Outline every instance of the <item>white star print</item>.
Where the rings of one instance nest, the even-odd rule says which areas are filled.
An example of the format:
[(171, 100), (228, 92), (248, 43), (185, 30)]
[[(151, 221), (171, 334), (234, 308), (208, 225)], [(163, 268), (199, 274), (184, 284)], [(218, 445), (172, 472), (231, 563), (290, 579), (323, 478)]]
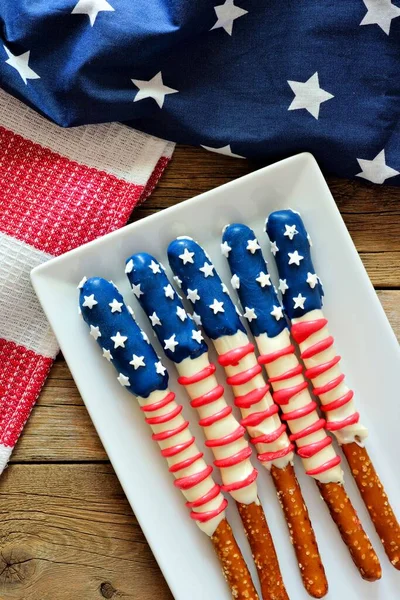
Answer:
[(256, 278), (256, 280), (260, 285), (263, 289), (266, 286), (271, 286), (270, 275), (271, 274), (265, 274), (264, 272), (260, 272), (259, 277)]
[(201, 147), (209, 151), (223, 155), (243, 159), (245, 159), (245, 157), (234, 153), (232, 152), (230, 144), (227, 145), (219, 148), (216, 148), (210, 147), (203, 145), (201, 145)]
[(175, 293), (171, 285), (169, 283), (167, 286), (163, 288), (165, 293), (165, 297), (172, 299), (174, 298)]
[(99, 12), (106, 11), (114, 11), (115, 9), (105, 0), (79, 0), (78, 2), (70, 14), (84, 14), (89, 16), (91, 26), (93, 27)]
[(287, 284), (287, 280), (285, 279), (279, 279), (279, 284), (278, 288), (281, 292), (283, 296), (284, 295), (286, 290), (290, 288), (289, 287)]
[(82, 304), (82, 306), (90, 309), (94, 308), (92, 307), (98, 304), (98, 303), (95, 299), (94, 294), (89, 295), (91, 296), (84, 296), (84, 301)]
[(306, 297), (304, 297), (299, 293), (297, 297), (293, 297), (294, 305), (294, 309), (299, 308), (304, 309), (304, 304), (306, 300)]
[(229, 255), (229, 253), (231, 250), (232, 249), (226, 241), (224, 241), (221, 245), (221, 251), (224, 257), (225, 256), (227, 259)]
[(131, 258), (126, 264), (125, 269), (125, 273), (128, 274), (132, 272), (133, 268), (133, 261)]
[(150, 344), (150, 341), (146, 333), (143, 330), (141, 331), (142, 337), (144, 340), (145, 341), (149, 344)]
[(248, 240), (247, 246), (246, 249), (250, 251), (253, 255), (256, 251), (256, 250), (260, 249), (260, 247), (256, 239), (252, 239), (254, 240)]
[(308, 271), (306, 281), (312, 289), (314, 289), (318, 283), (318, 276), (309, 272)]
[(249, 12), (239, 7), (234, 4), (234, 0), (226, 0), (224, 4), (213, 7), (218, 19), (217, 21), (211, 29), (212, 30), (219, 28), (223, 28), (229, 35), (232, 35), (233, 25), (234, 20), (243, 16)]
[(149, 319), (151, 320), (151, 323), (153, 327), (157, 325), (160, 325), (161, 327), (161, 322), (158, 316), (155, 311), (154, 311), (152, 315), (149, 315)]
[(195, 312), (193, 312), (192, 318), (194, 322), (197, 326), (202, 326), (202, 321), (200, 315), (199, 315)]
[(223, 306), (224, 303), (219, 301), (216, 299), (214, 299), (213, 303), (208, 307), (213, 310), (214, 314), (214, 315), (220, 312), (223, 313), (225, 312)]
[(118, 382), (124, 387), (130, 387), (130, 385), (129, 378), (121, 373), (120, 373), (118, 377), (117, 378)]
[(182, 322), (186, 320), (187, 318), (187, 314), (183, 307), (179, 306), (178, 305), (176, 312), (177, 315)]
[(243, 316), (248, 319), (249, 323), (250, 322), (255, 319), (257, 319), (257, 316), (254, 308), (245, 307), (245, 311)]
[(187, 289), (187, 299), (193, 303), (194, 303), (201, 298), (200, 297), (198, 293), (198, 291), (196, 288), (195, 290)]
[(111, 354), (110, 350), (103, 348), (102, 347), (103, 353), (102, 355), (109, 363), (112, 359), (113, 361), (113, 356)]
[(393, 177), (399, 174), (400, 172), (386, 165), (385, 158), (385, 150), (382, 150), (373, 160), (369, 160), (356, 158), (363, 172), (357, 174), (358, 177), (363, 178), (376, 184), (383, 184), (386, 179)]
[(165, 96), (169, 94), (177, 93), (179, 91), (164, 85), (161, 71), (148, 81), (144, 80), (132, 79), (133, 84), (139, 89), (134, 99), (135, 102), (148, 98), (153, 98), (160, 108), (163, 107)]
[(175, 347), (180, 344), (176, 341), (175, 340), (176, 336), (174, 333), (171, 337), (165, 340), (164, 341), (164, 349), (173, 352), (175, 351)]
[(273, 253), (274, 257), (279, 250), (275, 241), (273, 243), (272, 240), (270, 243), (272, 255)]
[(192, 330), (192, 339), (196, 341), (197, 341), (200, 345), (203, 339), (204, 339), (202, 335), (201, 331)]
[(288, 264), (295, 264), (298, 266), (300, 265), (300, 261), (304, 259), (304, 257), (300, 255), (299, 254), (297, 250), (296, 250), (292, 253), (288, 252), (289, 260)]
[(204, 273), (205, 278), (207, 278), (209, 276), (214, 276), (213, 269), (214, 271), (214, 265), (210, 264), (211, 263), (204, 262), (204, 263), (203, 267), (199, 268), (200, 271)]
[(112, 313), (117, 312), (121, 313), (123, 304), (122, 302), (118, 302), (117, 299), (113, 299), (111, 303), (109, 303), (110, 308)]
[(283, 319), (283, 312), (282, 307), (274, 305), (273, 308), (273, 309), (270, 313), (278, 322), (282, 317)]
[(315, 119), (319, 118), (320, 104), (334, 97), (333, 95), (320, 88), (319, 85), (318, 72), (315, 72), (306, 82), (288, 81), (288, 83), (295, 95), (295, 97), (289, 107), (288, 110), (306, 109)]
[(299, 233), (298, 232), (295, 225), (290, 226), (286, 224), (285, 225), (285, 231), (284, 236), (290, 237), (288, 238), (291, 240), (293, 240), (294, 236)]
[(231, 284), (233, 289), (239, 289), (240, 287), (240, 281), (239, 277), (235, 274), (234, 274), (231, 279)]
[(160, 264), (157, 264), (153, 259), (148, 267), (152, 270), (153, 274), (161, 273), (161, 271)]
[(4, 44), (3, 47), (9, 58), (4, 62), (16, 70), (19, 74), (26, 85), (28, 79), (40, 79), (40, 76), (29, 67), (30, 50), (18, 56), (12, 54), (12, 53)]
[(90, 334), (96, 341), (100, 336), (101, 338), (101, 333), (99, 327), (97, 326), (90, 325)]
[(145, 365), (144, 356), (138, 356), (134, 354), (133, 353), (132, 360), (128, 363), (131, 364), (134, 368), (134, 370), (136, 370), (140, 367), (145, 367)]
[(87, 280), (87, 278), (88, 277), (84, 276), (79, 283), (77, 287), (77, 289), (82, 289)]
[(361, 25), (377, 24), (388, 36), (390, 34), (391, 20), (400, 16), (400, 8), (392, 4), (391, 0), (362, 0), (367, 8), (367, 12), (360, 24)]
[(165, 373), (167, 369), (162, 365), (161, 361), (159, 361), (155, 363), (156, 373), (162, 375), (162, 376), (166, 374)]
[(127, 336), (123, 336), (119, 333), (121, 332), (117, 332), (115, 336), (111, 336), (111, 339), (114, 343), (114, 349), (118, 348), (119, 347), (125, 348), (125, 341), (128, 339)]
[(194, 263), (193, 256), (194, 256), (194, 252), (189, 252), (187, 248), (186, 247), (183, 253), (184, 254), (179, 255), (179, 257), (183, 262), (184, 265), (186, 265), (186, 263)]
[(173, 276), (173, 279), (180, 289), (182, 286), (182, 280), (177, 276)]
[(137, 298), (140, 298), (141, 295), (145, 295), (144, 294), (141, 290), (141, 285), (140, 283), (136, 285), (134, 284), (132, 284), (132, 290), (134, 294)]

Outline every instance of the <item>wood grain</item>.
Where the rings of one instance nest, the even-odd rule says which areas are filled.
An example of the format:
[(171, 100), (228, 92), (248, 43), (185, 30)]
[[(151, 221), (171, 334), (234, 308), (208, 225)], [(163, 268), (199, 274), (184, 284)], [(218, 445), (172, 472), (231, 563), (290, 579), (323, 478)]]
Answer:
[[(0, 532), (0, 600), (101, 600), (105, 598), (136, 600), (170, 600), (171, 596), (104, 452), (64, 360), (60, 355), (55, 363), (38, 402), (13, 454), (10, 465), (0, 480), (0, 509), (2, 520)], [(400, 189), (374, 186), (362, 181), (349, 181), (328, 177), (328, 182), (362, 259), (375, 286), (383, 306), (396, 334), (400, 340), (400, 288), (400, 255)], [(154, 193), (131, 217), (136, 220), (227, 182), (262, 166), (206, 152), (200, 149), (180, 147)]]

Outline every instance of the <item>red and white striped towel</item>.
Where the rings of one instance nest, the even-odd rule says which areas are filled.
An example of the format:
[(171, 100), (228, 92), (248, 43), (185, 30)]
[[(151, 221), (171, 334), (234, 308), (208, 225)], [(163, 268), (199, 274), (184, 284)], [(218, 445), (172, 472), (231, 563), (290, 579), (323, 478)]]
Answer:
[(168, 162), (173, 150), (173, 144), (136, 131), (118, 123), (85, 126), (72, 129), (62, 129), (46, 120), (0, 89), (0, 473), (4, 468), (43, 385), (58, 349), (57, 343), (34, 294), (29, 277), (30, 270), (39, 264), (124, 225), (134, 207), (151, 193)]

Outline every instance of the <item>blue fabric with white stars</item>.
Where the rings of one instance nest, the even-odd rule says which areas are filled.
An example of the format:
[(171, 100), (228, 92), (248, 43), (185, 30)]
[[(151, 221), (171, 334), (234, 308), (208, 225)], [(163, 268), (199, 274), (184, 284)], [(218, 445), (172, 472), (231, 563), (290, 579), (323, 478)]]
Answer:
[[(168, 258), (172, 270), (182, 281), (182, 288), (187, 297), (189, 290), (196, 291), (201, 298), (192, 303), (195, 311), (200, 315), (205, 333), (212, 339), (217, 339), (226, 335), (234, 335), (239, 330), (245, 332), (245, 329), (236, 312), (235, 307), (228, 294), (223, 291), (222, 282), (214, 267), (213, 274), (207, 277), (200, 269), (204, 268), (204, 264), (212, 264), (202, 247), (190, 238), (178, 238), (170, 243), (168, 250)], [(222, 303), (223, 312), (214, 313), (214, 309), (209, 307), (215, 303)], [(184, 261), (180, 256), (189, 253), (190, 259), (184, 265)]]
[[(79, 303), (83, 318), (89, 326), (98, 327), (101, 335), (96, 341), (102, 349), (110, 352), (112, 357), (110, 361), (118, 373), (128, 377), (130, 385), (125, 387), (132, 394), (143, 397), (148, 397), (154, 390), (165, 390), (168, 385), (168, 375), (166, 369), (163, 369), (165, 374), (157, 373), (155, 364), (160, 361), (153, 348), (144, 338), (141, 330), (128, 310), (120, 293), (113, 283), (99, 277), (95, 277), (87, 280), (80, 289)], [(124, 341), (124, 347), (120, 346), (115, 348), (115, 342), (110, 338), (118, 333), (128, 339)], [(144, 366), (136, 368), (130, 364), (134, 356), (143, 357)], [(85, 298), (91, 299), (92, 295), (95, 302), (92, 307), (84, 306)], [(113, 312), (110, 304), (114, 300), (123, 305)]]
[[(322, 308), (324, 291), (318, 277), (314, 284), (310, 278), (311, 284), (306, 282), (310, 276), (316, 276), (311, 256), (311, 248), (310, 239), (301, 217), (298, 213), (290, 209), (271, 212), (266, 222), (266, 230), (271, 242), (275, 242), (278, 249), (275, 254), (275, 259), (278, 269), (280, 279), (286, 280), (288, 288), (282, 298), (286, 313), (290, 319), (299, 317), (312, 310)], [(294, 309), (295, 303), (294, 298), (300, 296), (305, 299), (304, 308), (298, 307)], [(293, 254), (297, 252), (301, 260), (296, 257), (300, 265), (293, 263), (289, 265), (290, 258), (289, 253)], [(293, 234), (288, 235), (292, 230)]]
[[(126, 262), (128, 271), (127, 275), (131, 284), (140, 285), (140, 293), (137, 298), (141, 306), (148, 316), (154, 315), (154, 323), (161, 322), (152, 326), (168, 358), (174, 362), (179, 363), (186, 358), (196, 358), (207, 352), (207, 346), (202, 340), (199, 344), (192, 336), (197, 329), (185, 311), (180, 298), (168, 279), (162, 266), (153, 256), (143, 252), (131, 256)], [(165, 346), (165, 341), (175, 335), (174, 339), (178, 344), (173, 351)], [(165, 288), (169, 293), (168, 297), (165, 292)], [(173, 294), (173, 298), (169, 297)]]
[[(242, 0), (106, 0), (3, 0), (0, 4), (0, 86), (63, 127), (91, 123), (120, 121), (151, 134), (181, 143), (205, 146), (224, 153), (272, 161), (306, 150), (314, 154), (323, 170), (347, 177), (363, 177), (371, 181), (400, 185), (400, 121), (399, 117), (400, 21), (400, 0), (326, 0), (322, 1)], [(160, 73), (163, 79), (149, 87), (144, 85)], [(151, 92), (157, 89), (163, 93), (158, 104)]]
[[(265, 333), (270, 337), (274, 337), (287, 327), (286, 320), (283, 314), (277, 319), (271, 313), (275, 307), (280, 308), (280, 302), (269, 275), (267, 265), (260, 248), (253, 253), (247, 249), (248, 241), (256, 238), (254, 231), (244, 224), (233, 224), (224, 229), (223, 242), (227, 243), (230, 248), (227, 258), (232, 274), (239, 278), (239, 286), (236, 290), (244, 310), (247, 307), (254, 308), (256, 318), (249, 320), (249, 326), (254, 336)], [(263, 282), (257, 281), (261, 274), (266, 275)]]

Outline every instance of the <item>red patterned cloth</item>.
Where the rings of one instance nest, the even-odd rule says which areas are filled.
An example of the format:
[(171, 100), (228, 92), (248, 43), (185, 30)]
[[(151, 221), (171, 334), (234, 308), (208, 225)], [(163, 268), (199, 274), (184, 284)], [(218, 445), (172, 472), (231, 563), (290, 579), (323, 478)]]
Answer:
[(62, 129), (42, 118), (17, 100), (0, 90), (0, 473), (6, 464), (43, 385), (58, 349), (57, 343), (34, 294), (29, 278), (30, 270), (41, 263), (120, 227), (125, 224), (134, 207), (151, 193), (169, 160), (173, 149), (172, 144), (136, 131), (117, 123)]

